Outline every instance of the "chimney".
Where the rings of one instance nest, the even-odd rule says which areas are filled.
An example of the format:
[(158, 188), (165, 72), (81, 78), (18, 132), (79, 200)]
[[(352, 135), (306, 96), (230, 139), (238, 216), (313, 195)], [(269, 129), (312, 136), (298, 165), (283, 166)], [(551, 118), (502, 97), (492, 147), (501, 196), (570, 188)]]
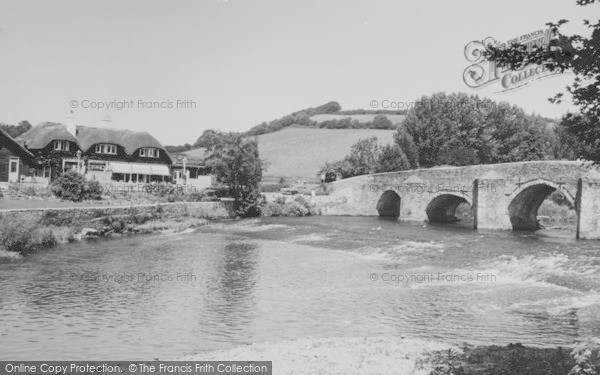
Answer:
[(72, 112), (72, 109), (67, 117), (66, 126), (67, 130), (70, 133), (75, 137), (77, 136), (76, 133), (76, 117), (73, 110)]
[(102, 127), (105, 128), (111, 128), (111, 119), (107, 114), (101, 121)]

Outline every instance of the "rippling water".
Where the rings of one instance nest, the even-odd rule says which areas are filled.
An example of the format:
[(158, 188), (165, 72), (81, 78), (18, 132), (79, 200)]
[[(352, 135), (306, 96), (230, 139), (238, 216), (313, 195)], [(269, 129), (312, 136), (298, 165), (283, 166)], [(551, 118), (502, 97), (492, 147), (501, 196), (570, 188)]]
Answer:
[(600, 244), (596, 241), (574, 241), (572, 233), (541, 231), (537, 233), (477, 232), (460, 226), (399, 223), (364, 217), (306, 217), (219, 222), (184, 234), (136, 236), (69, 244), (14, 260), (0, 260), (0, 360), (48, 359), (161, 359), (213, 349), (223, 349), (255, 342), (314, 337), (410, 336), (452, 343), (520, 343), (539, 346), (568, 345), (579, 338), (600, 335)]

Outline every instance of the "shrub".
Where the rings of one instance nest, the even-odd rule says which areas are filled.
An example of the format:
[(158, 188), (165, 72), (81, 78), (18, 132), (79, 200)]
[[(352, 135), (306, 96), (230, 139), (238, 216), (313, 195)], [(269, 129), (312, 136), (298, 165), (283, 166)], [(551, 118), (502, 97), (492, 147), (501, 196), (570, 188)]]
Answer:
[(600, 374), (600, 339), (596, 338), (592, 338), (589, 342), (579, 343), (574, 346), (570, 356), (575, 360), (576, 364), (569, 373), (569, 375), (595, 375)]
[[(429, 375), (477, 375), (481, 374), (496, 375), (566, 375), (576, 362), (569, 356), (569, 352), (561, 348), (530, 348), (517, 343), (504, 346), (478, 346), (474, 347), (466, 346), (462, 348), (462, 352), (449, 350), (430, 353), (430, 363), (434, 366)], [(581, 374), (594, 374), (582, 372)]]
[(314, 215), (318, 213), (314, 205), (309, 202), (305, 197), (298, 195), (289, 200), (284, 196), (278, 196), (274, 202), (264, 203), (262, 209), (262, 216), (301, 216)]
[(98, 181), (87, 181), (84, 176), (74, 171), (67, 171), (59, 176), (51, 185), (51, 189), (56, 197), (63, 199), (77, 202), (88, 199), (93, 199), (97, 200), (101, 198), (101, 193), (102, 189)]
[(292, 201), (292, 202), (287, 203), (284, 207), (285, 216), (305, 216), (310, 215), (310, 209), (304, 205), (300, 202), (296, 201)]
[(98, 200), (102, 199), (102, 194), (101, 194), (103, 189), (99, 182), (96, 180), (89, 180), (91, 181), (86, 181), (85, 190), (85, 195), (83, 199)]
[(2, 216), (0, 219), (0, 244), (6, 251), (15, 252), (20, 252), (33, 251), (42, 248), (56, 245), (58, 241), (51, 228), (45, 227), (40, 227), (36, 220), (9, 216)]
[(248, 192), (239, 191), (235, 203), (235, 211), (237, 215), (243, 218), (254, 217), (261, 216), (261, 210), (265, 203), (265, 197), (256, 190), (252, 190)]

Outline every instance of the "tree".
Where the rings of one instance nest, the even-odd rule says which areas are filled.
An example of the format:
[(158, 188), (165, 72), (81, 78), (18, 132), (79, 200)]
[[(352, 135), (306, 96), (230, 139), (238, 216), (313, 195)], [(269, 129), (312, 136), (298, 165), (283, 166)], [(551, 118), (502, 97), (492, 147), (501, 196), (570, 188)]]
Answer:
[[(505, 103), (497, 103), (489, 99), (482, 99), (475, 95), (437, 93), (429, 97), (423, 97), (415, 102), (414, 106), (409, 110), (402, 126), (412, 138), (417, 149), (419, 165), (425, 167), (440, 165), (465, 165), (485, 163), (512, 162), (526, 160), (539, 160), (550, 158), (553, 138), (547, 135), (546, 122), (539, 116), (527, 115), (521, 108)], [(412, 148), (400, 145), (406, 154)]]
[(28, 131), (32, 128), (32, 126), (28, 121), (24, 120), (24, 121), (19, 122), (19, 124), (15, 126), (16, 125), (11, 125), (0, 123), (0, 128), (7, 132), (11, 137), (15, 138)]
[[(555, 23), (551, 22), (547, 23), (556, 37), (551, 40), (548, 46), (539, 46), (528, 49), (526, 45), (516, 43), (504, 49), (493, 46), (488, 47), (485, 55), (488, 60), (496, 62), (499, 67), (507, 67), (516, 70), (530, 64), (544, 65), (551, 71), (563, 72), (568, 70), (575, 74), (572, 84), (566, 87), (566, 91), (571, 95), (573, 103), (580, 108), (580, 115), (567, 115), (562, 124), (569, 134), (574, 135), (577, 140), (582, 143), (583, 156), (597, 162), (600, 162), (600, 144), (595, 141), (600, 130), (600, 57), (600, 20), (594, 24), (586, 20), (582, 21), (591, 31), (591, 35), (587, 37), (580, 35), (567, 36), (560, 32), (560, 26), (569, 21), (563, 19)], [(593, 4), (597, 0), (576, 0), (576, 5), (585, 6)], [(554, 97), (549, 98), (550, 102), (560, 103), (564, 93), (557, 93)]]
[(346, 158), (333, 162), (325, 162), (319, 171), (318, 174), (320, 177), (323, 173), (325, 176), (325, 182), (331, 182), (337, 180), (337, 177), (345, 178), (354, 177), (351, 173), (352, 169), (347, 159)]
[(562, 145), (573, 152), (575, 157), (583, 158), (597, 162), (600, 162), (600, 127), (599, 120), (591, 117), (582, 115), (569, 113), (563, 117), (560, 124), (562, 131)]
[(234, 208), (237, 214), (243, 217), (251, 217), (260, 215), (260, 195), (258, 191), (258, 186), (261, 180), (265, 164), (259, 157), (258, 142), (254, 139), (243, 138), (241, 134), (228, 133), (214, 139), (208, 148), (207, 165), (211, 167), (217, 181), (227, 185), (234, 198)]
[(194, 144), (194, 147), (203, 147), (207, 148), (211, 147), (220, 139), (224, 136), (224, 133), (220, 131), (211, 129), (206, 129)]
[(390, 172), (403, 170), (412, 169), (410, 162), (407, 156), (399, 146), (395, 144), (389, 144), (382, 147), (379, 154), (378, 161), (377, 171), (381, 173), (386, 172)]
[(378, 129), (393, 129), (394, 127), (393, 123), (384, 115), (383, 114), (379, 114), (374, 117), (373, 122), (373, 128)]
[(369, 138), (360, 140), (351, 147), (350, 154), (346, 157), (352, 169), (351, 174), (355, 176), (373, 173), (376, 173), (378, 169), (378, 163), (379, 159), (380, 147), (377, 142), (377, 137), (371, 137)]
[(339, 174), (343, 178), (347, 178), (367, 174), (389, 172), (410, 169), (412, 168), (409, 160), (401, 148), (396, 144), (391, 144), (383, 146), (379, 145), (375, 136), (369, 138), (360, 140), (351, 147), (350, 154), (340, 160), (333, 162), (327, 162), (323, 165), (318, 173), (319, 176), (325, 173), (325, 181), (328, 182), (334, 181)]
[(409, 134), (404, 126), (400, 126), (394, 135), (394, 140), (396, 144), (399, 148), (405, 155), (409, 164), (410, 169), (419, 168), (418, 155), (418, 150), (411, 135)]

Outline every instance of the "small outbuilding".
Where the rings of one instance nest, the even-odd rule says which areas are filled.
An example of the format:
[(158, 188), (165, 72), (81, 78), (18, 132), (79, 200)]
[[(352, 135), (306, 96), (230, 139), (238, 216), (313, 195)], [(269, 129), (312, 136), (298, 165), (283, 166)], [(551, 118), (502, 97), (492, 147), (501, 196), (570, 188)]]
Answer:
[(21, 144), (13, 138), (5, 131), (0, 128), (0, 183), (19, 182), (23, 176), (24, 177), (33, 176), (37, 167), (38, 167), (33, 154)]

